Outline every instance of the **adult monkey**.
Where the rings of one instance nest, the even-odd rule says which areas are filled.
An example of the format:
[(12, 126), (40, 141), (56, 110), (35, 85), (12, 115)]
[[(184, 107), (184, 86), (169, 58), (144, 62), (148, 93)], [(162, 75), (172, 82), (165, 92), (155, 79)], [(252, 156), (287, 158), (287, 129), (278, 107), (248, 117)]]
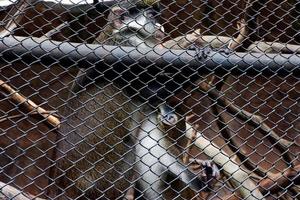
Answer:
[[(134, 77), (129, 73), (120, 75), (112, 70), (100, 72), (92, 68), (78, 74), (76, 81), (72, 87), (72, 94), (69, 99), (66, 108), (61, 112), (67, 119), (62, 125), (59, 131), (62, 135), (58, 145), (59, 151), (56, 174), (56, 183), (61, 191), (60, 199), (116, 199), (124, 196), (128, 188), (132, 187), (133, 181), (135, 164), (138, 159), (135, 150), (137, 141), (141, 135), (146, 134), (146, 142), (154, 138), (147, 138), (147, 130), (140, 131), (139, 126), (143, 123), (146, 130), (150, 125), (152, 134), (162, 136), (162, 130), (150, 123), (147, 116), (151, 116), (151, 121), (157, 123), (154, 113), (156, 104), (148, 105), (129, 87), (125, 87), (128, 83), (123, 81)], [(146, 46), (153, 47), (161, 42), (163, 35), (162, 26), (158, 24), (155, 18), (158, 14), (157, 4), (148, 4), (138, 1), (122, 1), (119, 5), (112, 8), (108, 18), (109, 23), (104, 30), (96, 40), (97, 43), (133, 46), (143, 50)], [(202, 181), (185, 166), (176, 163), (167, 148), (171, 146), (169, 142), (160, 144), (156, 140), (158, 146), (152, 145), (167, 157), (167, 165), (160, 164), (159, 173), (166, 171), (170, 161), (175, 164), (170, 168), (170, 172), (195, 190), (200, 190), (205, 186)], [(150, 88), (140, 91), (147, 96), (156, 86), (154, 81)], [(163, 114), (166, 110), (164, 107), (160, 107)], [(156, 102), (157, 98), (153, 98), (151, 102)], [(137, 148), (145, 148), (138, 144)], [(164, 119), (169, 117), (164, 114)], [(154, 153), (154, 159), (158, 159)], [(165, 139), (161, 137), (161, 142)], [(167, 144), (167, 147), (162, 144)]]

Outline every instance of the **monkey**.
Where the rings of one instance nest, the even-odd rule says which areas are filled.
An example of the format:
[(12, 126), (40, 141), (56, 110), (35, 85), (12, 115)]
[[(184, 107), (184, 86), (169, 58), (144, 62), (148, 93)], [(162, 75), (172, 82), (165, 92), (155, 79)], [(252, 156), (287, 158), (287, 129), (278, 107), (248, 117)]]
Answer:
[[(138, 180), (137, 188), (140, 193), (143, 193), (143, 199), (171, 199), (176, 198), (191, 199), (195, 197), (197, 193), (192, 193), (192, 191), (185, 191), (187, 186), (196, 192), (202, 190), (208, 189), (204, 182), (185, 165), (179, 159), (181, 153), (176, 146), (176, 141), (169, 140), (166, 134), (168, 131), (172, 131), (170, 127), (175, 128), (175, 131), (179, 137), (185, 127), (180, 124), (178, 115), (174, 111), (174, 109), (165, 103), (164, 103), (159, 106), (157, 114), (153, 113), (143, 122), (137, 137), (139, 142), (136, 146), (136, 154), (137, 158), (136, 169), (141, 177)], [(219, 171), (215, 164), (207, 161), (203, 161), (204, 167), (208, 167), (210, 171), (205, 171), (206, 175), (214, 177), (218, 177), (220, 172)], [(170, 190), (171, 183), (176, 183), (174, 188)]]
[[(54, 176), (58, 192), (57, 199), (117, 199), (123, 197), (128, 188), (132, 187), (136, 169), (141, 170), (139, 163), (137, 154), (141, 154), (140, 140), (143, 135), (147, 135), (148, 127), (155, 118), (152, 114), (155, 109), (140, 98), (133, 95), (124, 89), (122, 80), (115, 79), (115, 73), (104, 73), (93, 68), (79, 72), (71, 88), (71, 93), (67, 103), (60, 113), (65, 117), (59, 130), (60, 136), (57, 147), (57, 163)], [(128, 46), (134, 46), (141, 49), (159, 44), (164, 37), (163, 28), (157, 21), (158, 10), (155, 5), (150, 6), (134, 2), (122, 1), (118, 6), (114, 6), (108, 16), (108, 23), (101, 34), (96, 38), (95, 43), (101, 43)], [(204, 186), (200, 179), (193, 173), (181, 164), (177, 164), (173, 156), (166, 155), (168, 159), (166, 165), (170, 164), (168, 160), (175, 161), (174, 166), (170, 170), (174, 176), (178, 176), (185, 184), (192, 185), (193, 189), (199, 190)], [(152, 133), (162, 135), (162, 131), (158, 128)], [(168, 154), (168, 144), (161, 149)], [(164, 166), (157, 170), (164, 170), (169, 167)], [(141, 183), (142, 189), (151, 185), (146, 186)], [(116, 81), (111, 82), (108, 77)], [(139, 127), (146, 127), (144, 131)]]
[(137, 0), (133, 1), (126, 1), (121, 2), (120, 6), (113, 6), (109, 15), (107, 21), (113, 22), (106, 25), (103, 32), (97, 37), (94, 43), (110, 45), (131, 46), (143, 49), (156, 46), (161, 43), (164, 37), (165, 37), (164, 28), (157, 20), (160, 11), (159, 4), (155, 4), (151, 5), (151, 9), (147, 9), (147, 4), (143, 4), (142, 1)]
[[(132, 178), (134, 174), (133, 166), (136, 161), (134, 149), (135, 141), (134, 135), (145, 114), (142, 114), (144, 105), (138, 98), (131, 98), (129, 94), (121, 89), (120, 84), (111, 82), (103, 77), (101, 73), (92, 68), (79, 73), (71, 88), (71, 93), (66, 106), (60, 112), (65, 118), (59, 130), (60, 135), (57, 148), (57, 158), (54, 176), (59, 199), (94, 199), (101, 198), (114, 199), (121, 198), (125, 194), (127, 189), (132, 186)], [(160, 42), (163, 34), (162, 26), (156, 22), (157, 8), (150, 8), (137, 3), (122, 1), (118, 6), (114, 6), (108, 16), (108, 23), (104, 29), (103, 33), (95, 40), (95, 43), (101, 43), (118, 45), (133, 46), (137, 47), (147, 45), (151, 47)]]

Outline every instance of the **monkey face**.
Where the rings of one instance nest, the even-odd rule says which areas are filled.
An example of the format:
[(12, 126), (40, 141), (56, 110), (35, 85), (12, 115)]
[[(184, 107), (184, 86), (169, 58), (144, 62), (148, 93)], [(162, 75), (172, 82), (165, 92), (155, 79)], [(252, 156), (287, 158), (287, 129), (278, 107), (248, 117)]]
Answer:
[[(160, 43), (165, 36), (164, 29), (162, 25), (158, 23), (158, 19), (159, 15), (158, 9), (151, 7), (138, 7), (140, 6), (131, 7), (127, 9), (126, 6), (117, 6), (112, 8), (111, 12), (108, 18), (113, 24), (113, 31), (114, 37), (119, 39), (119, 41), (122, 41), (122, 45), (124, 45), (124, 41), (127, 41), (127, 45), (134, 46), (141, 45), (139, 44), (144, 43), (151, 47), (156, 44)], [(118, 35), (118, 37), (115, 36)]]

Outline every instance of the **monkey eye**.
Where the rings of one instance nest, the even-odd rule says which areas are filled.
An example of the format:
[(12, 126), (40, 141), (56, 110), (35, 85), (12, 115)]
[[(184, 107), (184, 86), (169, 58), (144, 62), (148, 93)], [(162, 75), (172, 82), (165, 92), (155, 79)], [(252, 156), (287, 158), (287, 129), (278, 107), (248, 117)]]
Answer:
[(146, 15), (150, 18), (154, 18), (155, 16), (153, 12), (150, 12)]
[(158, 15), (158, 13), (156, 11), (152, 10), (148, 12), (147, 13), (147, 17), (152, 18), (150, 19), (155, 19)]
[(125, 19), (125, 14), (122, 14), (120, 17), (120, 18), (123, 22)]
[(129, 12), (124, 12), (120, 15), (120, 19), (123, 21), (129, 18)]

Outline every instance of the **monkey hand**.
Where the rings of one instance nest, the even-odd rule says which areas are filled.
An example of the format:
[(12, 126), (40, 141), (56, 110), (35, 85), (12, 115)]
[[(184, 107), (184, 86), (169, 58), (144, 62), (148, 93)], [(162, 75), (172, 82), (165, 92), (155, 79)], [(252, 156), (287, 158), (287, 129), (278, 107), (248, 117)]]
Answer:
[(191, 157), (190, 162), (194, 165), (193, 169), (197, 171), (200, 169), (200, 177), (204, 183), (205, 182), (209, 187), (210, 188), (212, 188), (216, 180), (220, 178), (220, 171), (217, 166), (217, 165), (213, 163), (214, 162), (210, 160), (192, 159)]
[(212, 163), (214, 162), (210, 160), (205, 160), (195, 159), (194, 162), (195, 162), (199, 165), (201, 165), (200, 179), (205, 183), (206, 183), (207, 187), (206, 186), (205, 191), (211, 191), (214, 187), (214, 186), (219, 178), (220, 178), (220, 171), (216, 165), (216, 164)]
[(233, 54), (233, 50), (231, 48), (230, 49), (228, 45), (221, 47), (217, 49), (219, 53), (225, 53), (227, 55), (231, 54), (232, 52)]
[(198, 160), (200, 161), (202, 166), (204, 170), (204, 172), (203, 176), (206, 177), (207, 181), (208, 181), (213, 178), (218, 179), (219, 179), (220, 175), (220, 171), (214, 162), (210, 160)]
[(232, 49), (227, 46), (228, 45), (218, 48), (213, 48), (210, 46), (209, 45), (204, 47), (199, 47), (195, 45), (193, 45), (188, 49), (193, 50), (197, 51), (196, 52), (197, 58), (200, 60), (206, 59), (211, 52), (214, 51), (221, 53), (223, 53), (227, 55), (230, 55), (233, 51)]
[(195, 50), (196, 51), (196, 55), (197, 57), (200, 61), (204, 59), (206, 59), (213, 49), (212, 48), (210, 45), (204, 47), (200, 47), (195, 45), (193, 45), (188, 49), (193, 50)]

